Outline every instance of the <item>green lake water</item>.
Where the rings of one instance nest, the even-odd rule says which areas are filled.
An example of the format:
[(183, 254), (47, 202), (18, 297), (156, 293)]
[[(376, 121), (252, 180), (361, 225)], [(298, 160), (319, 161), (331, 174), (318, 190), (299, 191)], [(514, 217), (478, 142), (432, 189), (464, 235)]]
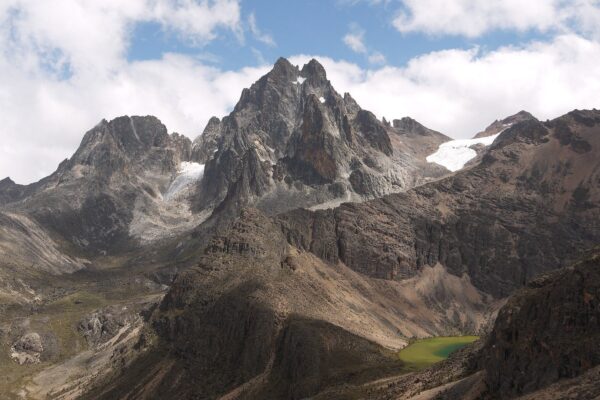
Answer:
[(399, 352), (399, 357), (406, 365), (408, 370), (416, 370), (425, 368), (437, 362), (444, 360), (453, 352), (476, 340), (480, 337), (474, 336), (458, 336), (456, 337), (438, 337), (422, 339), (410, 344)]

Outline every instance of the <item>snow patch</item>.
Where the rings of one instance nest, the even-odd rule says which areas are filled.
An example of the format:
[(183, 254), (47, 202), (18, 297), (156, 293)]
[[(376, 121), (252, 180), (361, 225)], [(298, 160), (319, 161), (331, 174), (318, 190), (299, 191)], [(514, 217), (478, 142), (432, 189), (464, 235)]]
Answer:
[(326, 101), (324, 97), (319, 97), (319, 101), (322, 103), (326, 103), (324, 102)]
[(204, 164), (200, 164), (195, 162), (182, 162), (178, 169), (178, 174), (169, 187), (163, 198), (168, 201), (181, 191), (202, 178), (204, 171)]
[(300, 85), (302, 85), (306, 79), (307, 78), (300, 77), (300, 75), (294, 83)]
[(436, 163), (443, 166), (453, 172), (462, 169), (466, 163), (477, 156), (477, 152), (469, 147), (479, 144), (486, 146), (490, 146), (493, 142), (504, 130), (502, 131), (494, 135), (480, 138), (468, 139), (461, 139), (449, 141), (441, 144), (436, 152), (428, 156), (426, 159), (429, 163)]
[(133, 132), (138, 142), (142, 142), (141, 141), (138, 135), (133, 119), (130, 116), (129, 118), (130, 124)]

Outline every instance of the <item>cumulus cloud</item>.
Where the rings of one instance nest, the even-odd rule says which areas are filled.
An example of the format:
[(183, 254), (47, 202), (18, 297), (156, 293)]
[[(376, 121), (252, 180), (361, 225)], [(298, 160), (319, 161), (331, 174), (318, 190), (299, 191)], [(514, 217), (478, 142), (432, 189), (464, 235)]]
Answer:
[(369, 50), (365, 43), (365, 31), (356, 24), (352, 24), (348, 33), (342, 39), (346, 46), (356, 53), (364, 55), (369, 63), (377, 65), (384, 64), (386, 60), (385, 56), (381, 53), (377, 51)]
[(33, 0), (7, 0), (0, 5), (0, 177), (10, 175), (18, 182), (26, 183), (45, 176), (54, 170), (59, 162), (75, 150), (84, 132), (92, 127), (102, 118), (108, 119), (125, 114), (153, 114), (161, 118), (170, 130), (184, 133), (192, 137), (201, 132), (208, 118), (226, 113), (238, 98), (240, 88), (248, 85), (266, 71), (262, 68), (246, 68), (232, 73), (205, 65), (200, 59), (176, 54), (167, 54), (156, 60), (130, 62), (126, 56), (133, 24), (150, 21), (160, 24), (165, 30), (199, 46), (215, 38), (219, 30), (225, 30), (237, 36), (241, 35), (239, 3), (231, 0), (198, 1), (184, 0), (130, 0), (126, 2), (115, 0), (58, 0), (41, 2)]
[(90, 71), (94, 73), (108, 71), (121, 66), (128, 44), (133, 23), (154, 22), (160, 24), (164, 30), (178, 35), (195, 45), (203, 45), (215, 37), (217, 28), (223, 28), (241, 35), (240, 8), (237, 0), (206, 0), (198, 2), (191, 0), (129, 0), (125, 2), (117, 0), (56, 0), (50, 1), (24, 0), (5, 0), (0, 11), (1, 49), (5, 57), (17, 58), (29, 68), (35, 68), (42, 64), (46, 67), (60, 71), (67, 67), (75, 72)]
[(354, 28), (353, 32), (349, 32), (343, 37), (343, 41), (346, 45), (348, 47), (353, 51), (359, 53), (366, 53), (367, 51), (366, 45), (364, 43), (364, 31), (355, 29)]
[(373, 51), (368, 57), (368, 60), (370, 64), (374, 64), (376, 65), (381, 64), (385, 64), (386, 60), (385, 56), (381, 53), (377, 51)]
[(600, 5), (597, 0), (532, 0), (528, 1), (514, 0), (493, 1), (485, 0), (402, 0), (402, 6), (393, 22), (394, 26), (401, 32), (422, 32), (430, 34), (449, 34), (476, 37), (488, 32), (496, 30), (512, 30), (521, 31), (534, 30), (542, 32), (552, 31), (565, 33), (571, 31), (597, 36), (600, 32)]
[[(355, 65), (326, 58), (321, 59), (334, 86), (341, 92), (349, 91), (362, 107), (388, 119), (410, 116), (430, 127), (456, 138), (470, 137), (496, 119), (513, 114), (524, 108), (540, 119), (550, 119), (561, 115), (575, 108), (594, 108), (600, 106), (600, 43), (570, 34), (559, 36), (548, 42), (533, 42), (523, 46), (507, 46), (487, 53), (477, 48), (465, 50), (454, 49), (429, 53), (410, 60), (407, 66), (401, 68), (389, 66), (373, 69), (363, 69)], [(295, 63), (300, 64), (308, 60), (309, 56), (293, 57)]]

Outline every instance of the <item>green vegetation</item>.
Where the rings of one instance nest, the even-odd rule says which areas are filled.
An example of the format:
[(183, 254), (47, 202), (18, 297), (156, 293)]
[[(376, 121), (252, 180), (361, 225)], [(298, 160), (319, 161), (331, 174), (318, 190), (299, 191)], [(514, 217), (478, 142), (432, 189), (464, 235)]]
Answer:
[(406, 368), (410, 370), (418, 370), (429, 366), (445, 359), (454, 351), (464, 346), (477, 340), (479, 336), (460, 336), (456, 337), (439, 337), (423, 339), (410, 344), (399, 352), (399, 358), (406, 364)]

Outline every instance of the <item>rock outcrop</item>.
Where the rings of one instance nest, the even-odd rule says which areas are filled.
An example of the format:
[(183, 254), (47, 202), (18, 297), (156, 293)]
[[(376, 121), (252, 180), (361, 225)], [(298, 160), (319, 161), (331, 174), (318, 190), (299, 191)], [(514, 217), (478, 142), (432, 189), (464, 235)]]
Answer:
[(544, 388), (560, 380), (572, 379), (581, 375), (590, 369), (600, 365), (600, 348), (597, 344), (600, 340), (600, 254), (595, 254), (589, 258), (563, 270), (534, 280), (509, 300), (506, 306), (499, 313), (494, 328), (486, 342), (483, 363), (488, 390), (499, 398), (512, 398)]

